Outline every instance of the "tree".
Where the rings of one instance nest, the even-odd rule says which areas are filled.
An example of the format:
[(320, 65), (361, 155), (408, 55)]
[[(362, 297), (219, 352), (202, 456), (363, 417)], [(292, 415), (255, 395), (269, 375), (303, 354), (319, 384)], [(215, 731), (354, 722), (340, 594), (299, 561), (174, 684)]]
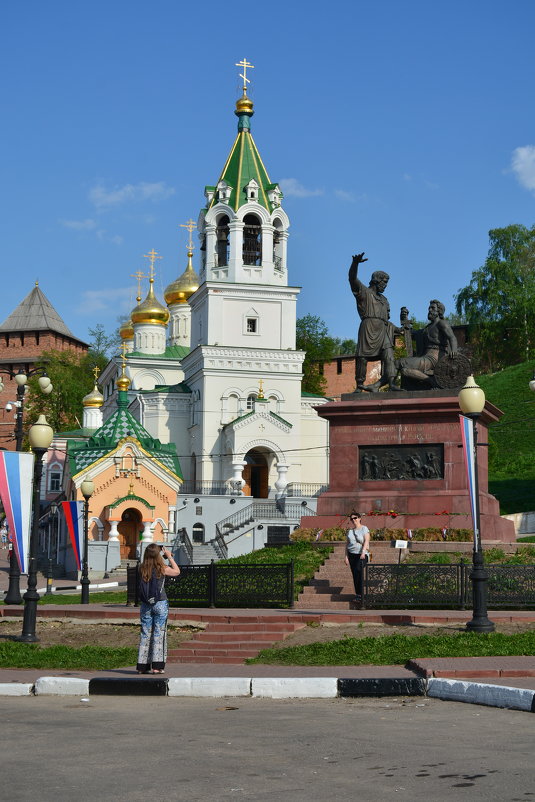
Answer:
[(306, 355), (303, 365), (303, 380), (302, 387), (304, 391), (324, 396), (326, 381), (321, 373), (323, 363), (331, 360), (335, 354), (336, 344), (335, 340), (329, 336), (326, 324), (318, 317), (309, 314), (298, 319), (296, 325), (296, 339), (297, 349), (305, 351)]
[(472, 339), (483, 368), (492, 372), (503, 367), (528, 360), (535, 355), (535, 316), (533, 312), (535, 305), (535, 226), (528, 228), (518, 223), (502, 228), (489, 231), (490, 245), (488, 255), (484, 265), (473, 273), (470, 283), (456, 294), (456, 310), (466, 321), (474, 326), (475, 335)]
[(93, 371), (96, 366), (102, 371), (109, 361), (104, 354), (91, 351), (81, 355), (71, 351), (50, 350), (40, 355), (37, 365), (46, 369), (54, 388), (50, 394), (45, 395), (38, 389), (38, 375), (32, 376), (29, 380), (28, 399), (25, 406), (26, 413), (25, 417), (28, 425), (34, 422), (40, 414), (45, 414), (48, 422), (56, 432), (80, 428), (83, 413), (82, 398), (93, 389), (95, 381)]
[(343, 355), (354, 355), (356, 352), (357, 344), (355, 340), (348, 338), (349, 339), (334, 338), (333, 341), (335, 345), (334, 356)]
[(94, 329), (89, 328), (88, 331), (91, 338), (90, 343), (90, 352), (97, 356), (109, 357), (111, 353), (116, 351), (120, 345), (121, 339), (118, 330), (111, 336), (107, 335), (102, 324), (96, 324)]

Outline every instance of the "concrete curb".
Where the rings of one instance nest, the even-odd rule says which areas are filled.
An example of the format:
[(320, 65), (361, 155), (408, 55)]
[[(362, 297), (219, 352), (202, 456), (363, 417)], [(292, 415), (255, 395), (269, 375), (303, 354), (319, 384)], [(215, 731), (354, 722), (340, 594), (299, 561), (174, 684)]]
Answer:
[(44, 676), (37, 679), (35, 683), (0, 683), (0, 696), (28, 696), (32, 695), (67, 696), (121, 695), (136, 696), (203, 697), (219, 698), (230, 697), (246, 697), (283, 699), (412, 696), (426, 696), (447, 701), (456, 701), (531, 712), (535, 712), (535, 690), (468, 681), (436, 678), (346, 678), (324, 677), (276, 677), (256, 678), (242, 677), (140, 678), (110, 678), (106, 677), (89, 679)]
[(50, 695), (63, 696), (67, 695), (86, 696), (89, 692), (89, 680), (81, 678), (71, 678), (48, 676), (37, 678), (34, 687), (34, 695)]
[(427, 682), (427, 696), (441, 699), (478, 704), (489, 706), (535, 712), (535, 690), (526, 689), (460, 680), (429, 678)]

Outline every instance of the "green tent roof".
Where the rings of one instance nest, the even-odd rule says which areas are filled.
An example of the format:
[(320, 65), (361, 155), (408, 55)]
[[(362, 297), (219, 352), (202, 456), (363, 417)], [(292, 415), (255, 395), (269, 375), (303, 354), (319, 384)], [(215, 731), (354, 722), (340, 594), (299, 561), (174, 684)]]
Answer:
[(162, 444), (159, 439), (152, 438), (145, 428), (133, 417), (126, 407), (127, 401), (127, 393), (121, 390), (118, 394), (118, 408), (103, 425), (86, 441), (67, 441), (67, 453), (72, 476), (77, 474), (115, 449), (119, 441), (129, 436), (135, 438), (148, 453), (178, 477), (183, 478), (175, 444)]

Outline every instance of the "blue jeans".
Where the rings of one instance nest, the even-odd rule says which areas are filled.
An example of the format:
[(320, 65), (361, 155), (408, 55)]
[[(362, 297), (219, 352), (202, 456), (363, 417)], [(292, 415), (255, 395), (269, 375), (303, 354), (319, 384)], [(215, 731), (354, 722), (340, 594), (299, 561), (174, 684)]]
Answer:
[(147, 671), (151, 669), (164, 669), (167, 653), (167, 622), (169, 607), (168, 600), (162, 600), (152, 605), (142, 602), (140, 609), (140, 619), (141, 629), (137, 667), (137, 671)]

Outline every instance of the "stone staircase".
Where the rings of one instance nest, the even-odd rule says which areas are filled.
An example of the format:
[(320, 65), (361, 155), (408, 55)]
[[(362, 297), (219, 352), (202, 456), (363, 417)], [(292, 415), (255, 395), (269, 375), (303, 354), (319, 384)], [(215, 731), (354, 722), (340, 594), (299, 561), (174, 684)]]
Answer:
[[(331, 544), (334, 546), (334, 551), (316, 573), (308, 586), (304, 587), (295, 605), (295, 609), (314, 609), (345, 610), (351, 609), (351, 603), (355, 597), (354, 585), (350, 568), (345, 565), (345, 542)], [(393, 548), (390, 541), (376, 541), (371, 543), (370, 548), (373, 562), (383, 564), (393, 564), (399, 561), (399, 551)]]
[(215, 547), (210, 541), (202, 544), (194, 543), (192, 545), (192, 565), (204, 565), (208, 564), (213, 560), (218, 561), (219, 556)]
[[(196, 633), (190, 641), (181, 643), (178, 648), (169, 650), (167, 660), (171, 663), (204, 663), (243, 664), (245, 659), (257, 656), (260, 650), (271, 646), (276, 642), (282, 640), (297, 629), (305, 627), (305, 620), (298, 617), (290, 622), (286, 616), (269, 616), (269, 619), (265, 616), (224, 617), (212, 619), (207, 625), (204, 631)], [(311, 618), (307, 616), (307, 622)]]

